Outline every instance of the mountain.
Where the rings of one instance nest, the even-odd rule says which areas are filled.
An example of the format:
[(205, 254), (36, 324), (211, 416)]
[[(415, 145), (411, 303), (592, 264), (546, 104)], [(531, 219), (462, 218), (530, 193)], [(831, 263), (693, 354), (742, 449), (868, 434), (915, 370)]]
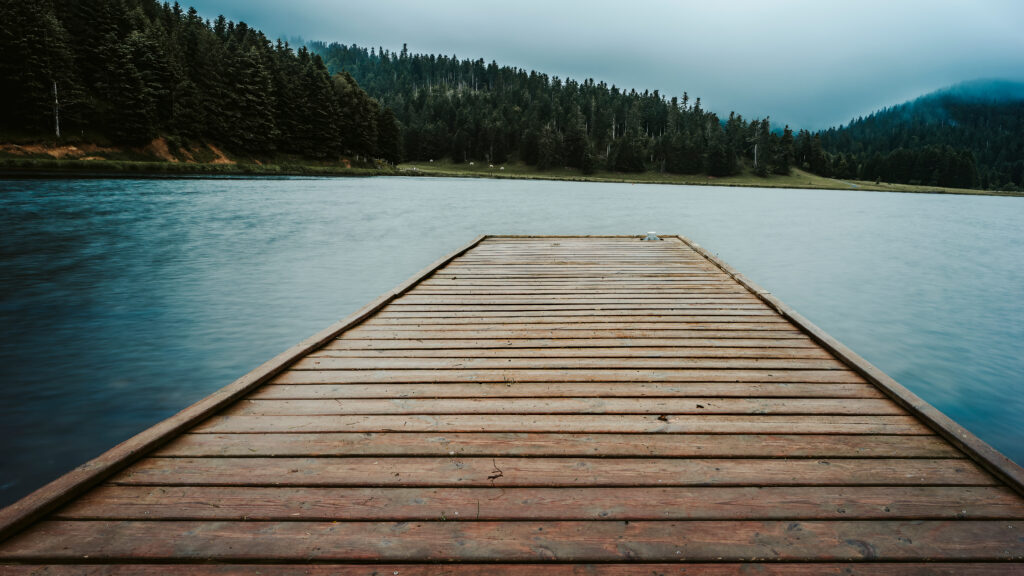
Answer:
[(160, 136), (176, 152), (198, 143), (212, 143), (236, 153), (262, 156), (283, 153), (318, 159), (337, 158), (340, 154), (397, 159), (395, 145), (387, 139), (397, 128), (393, 117), (344, 74), (330, 76), (321, 59), (303, 47), (295, 50), (280, 41), (272, 42), (259, 30), (220, 17), (212, 21), (202, 19), (195, 10), (152, 0), (0, 0), (0, 92), (5, 96), (0, 111), (0, 137), (11, 139), (55, 138), (61, 143), (88, 141), (140, 147)]
[(658, 171), (685, 174), (733, 175), (748, 166), (762, 176), (788, 173), (793, 162), (818, 162), (794, 156), (794, 135), (786, 128), (780, 133), (772, 132), (768, 118), (747, 120), (735, 113), (724, 119), (704, 109), (699, 98), (665, 96), (656, 91), (626, 91), (599, 81), (552, 77), (544, 73), (449, 56), (410, 53), (405, 47), (399, 53), (344, 44), (311, 42), (308, 49), (322, 57), (330, 73), (348, 72), (369, 94), (393, 109), (401, 124), (405, 160), (449, 159), (458, 163), (477, 161), (496, 164), (516, 159), (539, 169), (570, 167), (589, 173), (600, 167), (619, 172)]
[(822, 146), (832, 161), (822, 175), (903, 183), (1013, 190), (1024, 190), (1024, 83), (1005, 80), (979, 80), (955, 85), (852, 121), (848, 125), (819, 132)]

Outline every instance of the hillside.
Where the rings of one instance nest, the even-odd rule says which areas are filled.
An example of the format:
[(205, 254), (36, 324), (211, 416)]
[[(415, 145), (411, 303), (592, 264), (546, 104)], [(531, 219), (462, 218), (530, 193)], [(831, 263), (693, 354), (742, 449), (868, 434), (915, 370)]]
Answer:
[[(314, 42), (296, 49), (240, 22), (202, 19), (195, 10), (152, 0), (46, 0), (39, 2), (0, 1), (0, 88), (6, 99), (0, 110), (0, 161), (6, 167), (72, 169), (103, 160), (140, 170), (149, 162), (181, 163), (181, 170), (227, 170), (226, 165), (283, 166), (282, 170), (378, 168), (388, 163), (446, 161), (454, 165), (513, 163), (538, 172), (574, 170), (580, 173), (655, 174), (725, 178), (748, 175), (781, 181), (794, 167), (823, 177), (930, 187), (978, 188), (1016, 192), (1024, 190), (1024, 84), (993, 80), (958, 85), (819, 133), (773, 128), (769, 118), (721, 117), (705, 108), (700, 98), (623, 89), (594, 79), (576, 80), (471, 59)], [(38, 164), (41, 157), (61, 161)]]
[(844, 178), (918, 184), (1018, 191), (1024, 189), (1024, 83), (987, 80), (960, 84), (852, 121), (849, 125), (820, 132), (821, 144), (833, 161), (818, 174)]
[(724, 119), (704, 108), (700, 98), (668, 97), (656, 91), (623, 90), (592, 79), (579, 81), (477, 60), (410, 52), (311, 42), (308, 49), (322, 57), (330, 73), (347, 73), (370, 94), (393, 109), (401, 125), (403, 161), (422, 162), (445, 159), (454, 164), (518, 162), (540, 171), (568, 168), (590, 174), (600, 170), (622, 173), (649, 172), (726, 177), (749, 172), (763, 177), (788, 174), (793, 166), (829, 178), (936, 187), (1021, 191), (1024, 92), (1019, 83), (991, 82), (964, 84), (852, 121), (850, 125), (818, 132), (771, 129), (769, 118), (748, 120), (734, 112)]
[(393, 109), (402, 126), (405, 161), (422, 161), (447, 158), (456, 163), (481, 162), (492, 164), (518, 160), (541, 171), (568, 167), (589, 174), (599, 169), (625, 173), (652, 171), (679, 174), (706, 174), (717, 177), (737, 175), (748, 167), (758, 175), (787, 174), (794, 163), (819, 163), (811, 158), (797, 156), (797, 149), (821, 155), (821, 150), (794, 146), (799, 139), (787, 128), (779, 133), (772, 132), (768, 118), (748, 120), (732, 112), (726, 120), (703, 108), (700, 98), (691, 99), (687, 93), (671, 97), (652, 91), (623, 90), (600, 81), (553, 77), (544, 73), (449, 56), (410, 53), (405, 47), (398, 54), (387, 50), (315, 42), (308, 44), (311, 51), (321, 56), (331, 73), (347, 72), (370, 94)]
[(303, 47), (295, 50), (280, 41), (271, 42), (261, 31), (221, 18), (205, 21), (197, 12), (154, 0), (72, 0), (27, 2), (4, 0), (0, 2), (0, 88), (6, 104), (0, 108), (0, 138), (6, 144), (34, 144), (45, 138), (50, 145), (95, 144), (104, 147), (152, 147), (159, 137), (170, 155), (185, 158), (210, 146), (253, 158), (274, 159), (283, 154), (318, 160), (335, 159), (342, 155), (397, 159), (397, 126), (392, 116), (345, 74), (329, 75), (321, 59)]

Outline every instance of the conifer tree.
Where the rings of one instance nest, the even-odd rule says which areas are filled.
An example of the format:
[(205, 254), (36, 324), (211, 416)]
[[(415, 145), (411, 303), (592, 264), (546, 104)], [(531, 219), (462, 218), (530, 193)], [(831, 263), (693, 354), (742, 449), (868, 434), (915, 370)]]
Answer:
[(792, 130), (786, 125), (777, 147), (773, 162), (773, 169), (774, 173), (782, 175), (790, 175), (794, 154), (794, 140)]
[(393, 111), (389, 108), (381, 108), (377, 121), (378, 133), (378, 145), (377, 156), (393, 164), (399, 163), (402, 159), (402, 153), (401, 130)]
[(46, 0), (30, 2), (18, 0), (0, 0), (0, 55), (0, 91), (7, 103), (0, 107), (0, 120), (7, 126), (55, 134), (54, 89), (55, 84), (66, 109), (74, 102), (78, 87), (72, 72), (72, 59), (65, 30), (53, 11), (52, 3)]
[(575, 168), (582, 168), (588, 144), (585, 121), (581, 112), (575, 105), (568, 119), (563, 142), (563, 146), (566, 165)]
[[(149, 0), (0, 0), (0, 50), (0, 88), (10, 105), (0, 109), (3, 128), (15, 128), (42, 135), (55, 133), (55, 84), (58, 91), (60, 117), (68, 132), (106, 139), (115, 143), (140, 146), (159, 135), (222, 146), (239, 154), (264, 154), (275, 150), (326, 159), (349, 149), (358, 156), (371, 157), (377, 152), (379, 107), (349, 76), (337, 89), (319, 55), (312, 55), (304, 48), (296, 53), (280, 42), (273, 46), (261, 32), (219, 16), (213, 23), (203, 20), (195, 10)], [(386, 152), (395, 160), (402, 155), (392, 133)]]

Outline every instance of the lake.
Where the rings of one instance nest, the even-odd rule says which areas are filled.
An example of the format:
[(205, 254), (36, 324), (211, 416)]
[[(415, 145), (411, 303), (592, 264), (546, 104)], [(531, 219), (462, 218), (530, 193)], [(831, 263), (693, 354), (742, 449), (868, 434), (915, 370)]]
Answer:
[(0, 180), (0, 505), (7, 504), (235, 379), (279, 352), (355, 310), (446, 253), (482, 234), (637, 234), (652, 230), (686, 235), (709, 249), (929, 402), (1019, 463), (1024, 455), (1024, 198), (893, 193), (491, 180), (380, 177), (368, 179)]

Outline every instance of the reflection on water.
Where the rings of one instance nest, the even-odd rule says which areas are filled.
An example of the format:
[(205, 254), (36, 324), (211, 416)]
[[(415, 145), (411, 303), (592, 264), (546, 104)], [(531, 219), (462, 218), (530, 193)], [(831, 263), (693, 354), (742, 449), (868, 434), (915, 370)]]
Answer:
[(1024, 461), (1024, 353), (1024, 200), (1012, 198), (517, 181), (377, 178), (373, 179), (145, 180), (0, 181), (0, 506), (7, 503), (226, 384), (287, 347), (360, 307), (439, 257), (481, 233), (635, 234), (650, 230), (685, 234), (710, 249), (918, 394), (1017, 461)]

